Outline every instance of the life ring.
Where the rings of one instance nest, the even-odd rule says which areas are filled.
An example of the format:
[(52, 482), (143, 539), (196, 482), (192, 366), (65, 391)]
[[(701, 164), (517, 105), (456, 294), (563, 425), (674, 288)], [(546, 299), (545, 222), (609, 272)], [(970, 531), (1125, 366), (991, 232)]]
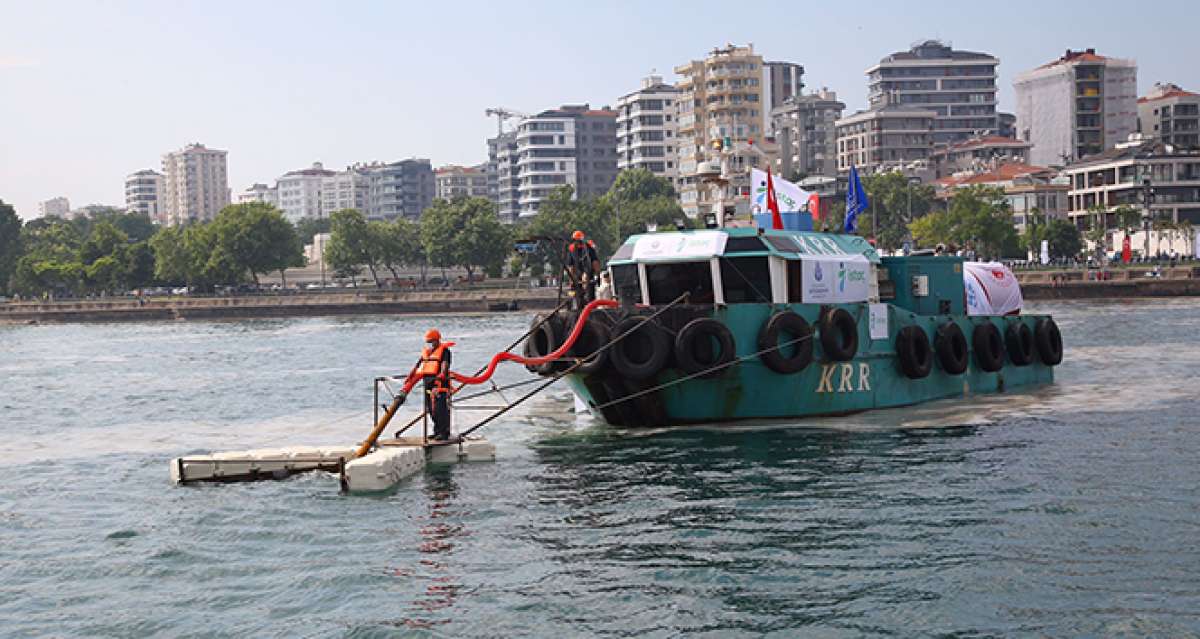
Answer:
[(943, 370), (947, 373), (953, 375), (959, 375), (966, 371), (969, 364), (969, 354), (967, 341), (960, 327), (955, 322), (946, 322), (937, 329), (934, 341), (934, 349)]
[(906, 376), (912, 379), (919, 379), (929, 376), (933, 366), (933, 354), (928, 337), (923, 329), (918, 326), (912, 325), (901, 328), (897, 335), (896, 342), (896, 352), (902, 370)]
[[(782, 374), (792, 374), (800, 371), (807, 367), (813, 358), (813, 329), (803, 317), (791, 311), (782, 311), (772, 315), (760, 330), (757, 343), (761, 361), (772, 371)], [(791, 348), (792, 355), (784, 355)], [(780, 346), (782, 336), (785, 346)]]
[[(736, 348), (733, 334), (725, 324), (710, 318), (698, 318), (687, 323), (678, 333), (674, 342), (674, 354), (680, 370), (689, 375), (709, 370), (700, 377), (711, 377), (719, 375), (726, 370), (736, 357)], [(715, 340), (716, 352), (712, 341)]]
[(1003, 367), (1004, 359), (1004, 343), (996, 326), (989, 321), (986, 321), (977, 325), (973, 331), (972, 342), (978, 366), (985, 372), (997, 372)]
[(644, 316), (629, 316), (617, 323), (612, 332), (614, 340), (619, 340), (610, 349), (610, 360), (618, 373), (631, 380), (640, 381), (652, 377), (662, 369), (670, 355), (671, 347), (669, 336), (656, 321), (646, 321)]
[[(556, 314), (548, 317), (544, 314), (539, 314), (534, 317), (531, 325), (536, 327), (526, 340), (522, 353), (527, 357), (544, 357), (553, 352), (561, 345), (562, 335), (562, 319)], [(558, 362), (552, 361), (534, 366), (526, 366), (527, 370), (545, 376), (553, 375), (557, 367)]]
[(1024, 366), (1030, 364), (1033, 360), (1035, 353), (1034, 337), (1033, 332), (1026, 323), (1013, 323), (1008, 326), (1005, 332), (1005, 338), (1008, 356), (1015, 366)]
[(1063, 356), (1063, 347), (1062, 336), (1053, 318), (1039, 318), (1035, 324), (1034, 335), (1038, 353), (1043, 363), (1049, 366), (1055, 366), (1062, 362)]
[(611, 334), (606, 324), (592, 317), (586, 321), (570, 351), (570, 357), (582, 359), (600, 351), (597, 355), (591, 359), (577, 364), (574, 372), (583, 375), (591, 375), (602, 370), (608, 361), (608, 349), (604, 348), (611, 340)]
[(820, 322), (820, 337), (823, 350), (827, 357), (835, 361), (848, 361), (854, 358), (857, 351), (858, 339), (858, 327), (852, 315), (844, 309), (836, 308), (826, 313)]

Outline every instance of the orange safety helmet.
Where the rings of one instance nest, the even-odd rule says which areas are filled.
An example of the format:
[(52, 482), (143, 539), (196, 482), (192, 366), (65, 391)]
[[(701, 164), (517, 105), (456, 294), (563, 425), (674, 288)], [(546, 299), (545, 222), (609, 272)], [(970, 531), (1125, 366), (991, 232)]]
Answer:
[(583, 240), (585, 236), (584, 232), (580, 230), (576, 230), (572, 235), (572, 240)]
[(436, 329), (430, 329), (425, 335), (425, 341), (441, 341), (441, 336), (440, 332)]

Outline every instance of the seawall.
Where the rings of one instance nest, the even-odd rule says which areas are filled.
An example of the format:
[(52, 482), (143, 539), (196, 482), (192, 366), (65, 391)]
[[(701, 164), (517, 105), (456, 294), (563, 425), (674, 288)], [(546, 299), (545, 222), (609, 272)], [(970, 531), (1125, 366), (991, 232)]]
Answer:
[(0, 323), (117, 322), (268, 318), (374, 314), (476, 313), (511, 309), (552, 309), (557, 303), (557, 289), (507, 290), (489, 289), (473, 291), (397, 292), (363, 290), (352, 293), (331, 293), (267, 296), (148, 298), (143, 302), (130, 298), (9, 303), (0, 305)]

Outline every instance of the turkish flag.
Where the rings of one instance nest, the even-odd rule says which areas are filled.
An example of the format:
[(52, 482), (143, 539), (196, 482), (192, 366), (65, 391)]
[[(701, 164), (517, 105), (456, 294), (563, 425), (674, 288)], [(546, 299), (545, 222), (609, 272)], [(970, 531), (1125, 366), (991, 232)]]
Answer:
[(816, 193), (812, 193), (808, 199), (808, 209), (814, 222), (820, 221), (821, 217), (820, 196)]
[(1128, 264), (1131, 260), (1131, 243), (1129, 235), (1127, 233), (1124, 237), (1122, 245), (1122, 262)]
[(772, 214), (772, 228), (781, 231), (784, 227), (777, 199), (774, 188), (770, 167), (768, 165), (767, 178), (767, 188), (766, 199), (767, 207)]

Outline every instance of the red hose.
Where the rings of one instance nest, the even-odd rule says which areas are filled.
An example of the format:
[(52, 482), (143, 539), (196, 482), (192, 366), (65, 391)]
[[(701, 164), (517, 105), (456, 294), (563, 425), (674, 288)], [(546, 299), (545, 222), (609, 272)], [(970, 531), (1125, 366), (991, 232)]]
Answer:
[[(573, 329), (560, 347), (553, 352), (541, 357), (526, 357), (507, 351), (495, 354), (486, 369), (480, 374), (476, 376), (469, 376), (451, 371), (450, 375), (452, 379), (462, 384), (481, 384), (490, 379), (501, 361), (514, 361), (527, 366), (536, 366), (560, 359), (569, 351), (582, 332), (584, 326), (591, 312), (597, 308), (619, 306), (616, 300), (599, 299), (591, 302), (584, 307)], [(407, 378), (403, 390), (407, 394), (423, 376), (420, 372)]]

